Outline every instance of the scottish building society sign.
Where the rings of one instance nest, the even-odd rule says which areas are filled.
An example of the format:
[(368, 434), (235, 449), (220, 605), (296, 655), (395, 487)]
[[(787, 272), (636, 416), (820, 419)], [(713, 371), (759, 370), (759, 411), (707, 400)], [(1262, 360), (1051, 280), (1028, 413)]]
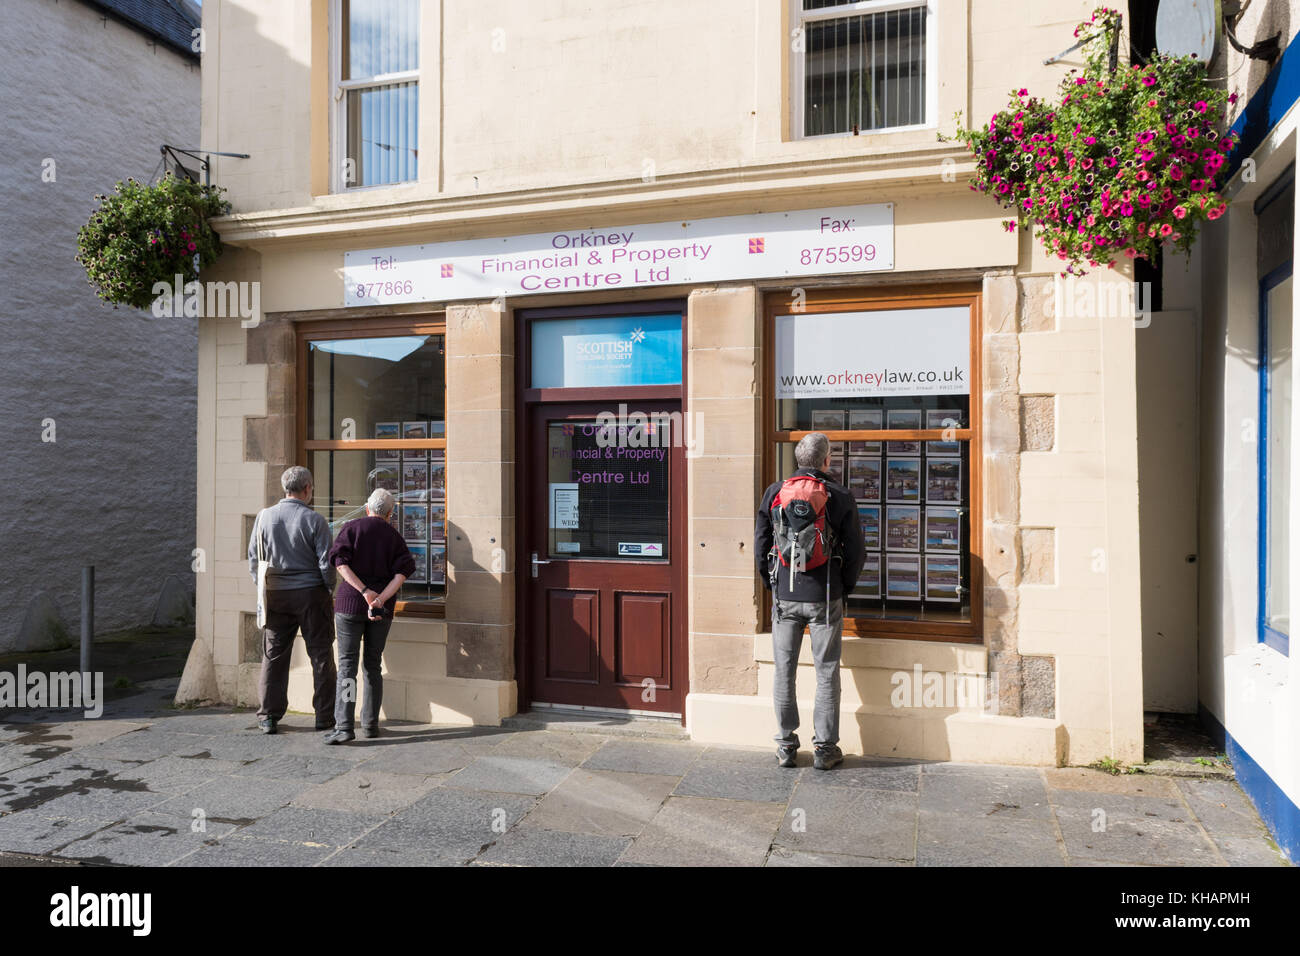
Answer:
[(344, 257), (345, 304), (349, 307), (411, 302), (441, 302), (540, 293), (638, 287), (731, 280), (807, 276), (888, 270), (894, 266), (893, 204), (874, 204), (550, 233), (350, 251)]

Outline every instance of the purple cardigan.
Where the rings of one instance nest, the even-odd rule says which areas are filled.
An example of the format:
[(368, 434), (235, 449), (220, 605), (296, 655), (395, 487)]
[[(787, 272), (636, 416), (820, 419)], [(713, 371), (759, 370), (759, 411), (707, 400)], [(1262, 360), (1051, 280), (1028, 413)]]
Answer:
[[(381, 593), (395, 574), (412, 575), (415, 570), (415, 562), (401, 534), (385, 519), (375, 516), (366, 516), (346, 523), (335, 538), (329, 554), (330, 564), (335, 567), (346, 563), (366, 587)], [(340, 576), (335, 597), (335, 613), (363, 616), (367, 614), (367, 605), (362, 595)], [(394, 611), (396, 600), (396, 595), (384, 605), (390, 614)]]

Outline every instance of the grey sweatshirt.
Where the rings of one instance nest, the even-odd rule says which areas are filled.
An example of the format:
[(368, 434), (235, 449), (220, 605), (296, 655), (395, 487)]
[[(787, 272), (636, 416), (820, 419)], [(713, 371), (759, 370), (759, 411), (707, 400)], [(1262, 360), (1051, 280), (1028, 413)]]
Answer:
[(336, 571), (328, 559), (331, 543), (331, 534), (327, 520), (299, 499), (286, 498), (259, 513), (248, 547), (250, 573), (256, 581), (257, 563), (257, 537), (259, 524), (264, 544), (265, 556), (268, 563), (267, 590), (286, 590), (323, 586), (333, 589)]

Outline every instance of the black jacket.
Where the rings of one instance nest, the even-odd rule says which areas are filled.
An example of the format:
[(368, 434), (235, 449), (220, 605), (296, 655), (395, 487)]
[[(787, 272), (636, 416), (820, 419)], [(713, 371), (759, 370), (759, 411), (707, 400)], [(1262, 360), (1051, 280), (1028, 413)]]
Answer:
[[(784, 566), (778, 575), (776, 597), (781, 600), (816, 603), (827, 601), (828, 574), (830, 600), (835, 600), (853, 591), (865, 559), (865, 544), (855, 500), (844, 486), (834, 482), (823, 472), (810, 468), (799, 468), (793, 475), (811, 475), (823, 480), (829, 495), (826, 507), (826, 522), (836, 544), (831, 559), (821, 566), (793, 575), (793, 588), (789, 569)], [(754, 547), (758, 573), (766, 588), (771, 589), (771, 562), (780, 560), (771, 554), (774, 535), (771, 517), (771, 505), (783, 482), (775, 482), (765, 492), (756, 516)]]

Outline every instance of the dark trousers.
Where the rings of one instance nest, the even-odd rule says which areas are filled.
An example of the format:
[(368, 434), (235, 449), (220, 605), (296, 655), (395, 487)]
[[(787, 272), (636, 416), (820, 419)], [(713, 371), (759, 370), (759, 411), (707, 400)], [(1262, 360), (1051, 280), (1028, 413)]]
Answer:
[(322, 585), (310, 588), (267, 591), (267, 624), (263, 630), (264, 654), (259, 680), (259, 718), (282, 719), (288, 706), (288, 681), (293, 640), (296, 633), (301, 630), (313, 671), (313, 705), (317, 723), (331, 721), (336, 689), (336, 670), (333, 658), (333, 627), (332, 598), (329, 590)]
[(338, 663), (339, 675), (337, 699), (334, 715), (337, 729), (353, 730), (358, 688), (356, 679), (359, 656), (363, 673), (365, 694), (361, 717), (362, 727), (377, 728), (383, 695), (382, 656), (392, 621), (391, 617), (373, 621), (364, 615), (335, 614), (335, 623), (338, 640)]

